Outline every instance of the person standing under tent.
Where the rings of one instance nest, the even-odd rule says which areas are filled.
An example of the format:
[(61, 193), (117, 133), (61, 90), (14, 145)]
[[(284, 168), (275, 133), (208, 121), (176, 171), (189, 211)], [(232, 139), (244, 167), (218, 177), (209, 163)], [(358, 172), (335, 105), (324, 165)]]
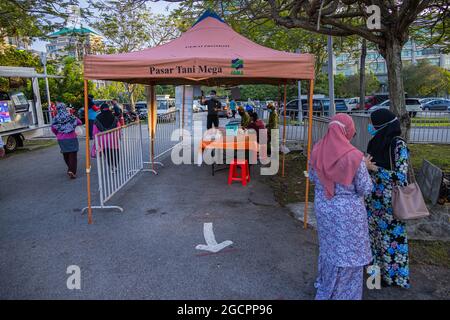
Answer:
[(211, 89), (210, 94), (210, 99), (206, 100), (205, 99), (203, 93), (200, 101), (201, 105), (206, 105), (208, 110), (207, 119), (207, 129), (211, 129), (214, 124), (215, 129), (219, 127), (219, 121), (218, 112), (222, 107), (221, 103), (216, 97), (216, 91)]
[(113, 109), (113, 113), (117, 118), (120, 121), (121, 125), (124, 125), (124, 121), (123, 112), (119, 104), (117, 99), (115, 98), (111, 100), (112, 107)]
[[(101, 136), (98, 141), (99, 148), (103, 155), (107, 160), (110, 170), (115, 173), (119, 164), (119, 132), (113, 132), (112, 133), (108, 133)], [(97, 116), (93, 126), (93, 135), (94, 137), (101, 132), (103, 132), (117, 128), (121, 126), (119, 121), (114, 115), (107, 103), (103, 103), (100, 108), (100, 114)], [(95, 157), (96, 153), (96, 147), (94, 143), (91, 153), (91, 157)]]
[(236, 103), (234, 99), (233, 98), (230, 102), (230, 109), (232, 113), (232, 118), (235, 118), (236, 112), (237, 112), (236, 107), (237, 109), (236, 104)]
[(248, 124), (247, 129), (252, 129), (256, 131), (257, 139), (258, 144), (259, 142), (259, 131), (266, 128), (264, 123), (265, 122), (258, 118), (258, 114), (255, 112), (250, 113), (251, 121), (249, 125)]
[(80, 120), (68, 112), (66, 106), (59, 101), (57, 101), (56, 108), (57, 112), (52, 121), (51, 130), (55, 134), (66, 164), (67, 166), (67, 174), (71, 179), (75, 179), (77, 171), (77, 153), (79, 149), (79, 145), (77, 135), (75, 131), (76, 127), (82, 124)]
[(279, 121), (278, 117), (278, 113), (276, 110), (275, 106), (271, 103), (269, 104), (268, 104), (267, 108), (269, 111), (269, 118), (267, 127), (269, 130), (273, 129), (277, 129), (279, 128), (278, 121)]
[(97, 116), (99, 109), (99, 107), (95, 105), (94, 98), (94, 96), (93, 95), (89, 95), (88, 98), (88, 115), (89, 135), (89, 139), (92, 140), (93, 138), (93, 126)]
[(246, 129), (250, 123), (250, 117), (247, 111), (245, 111), (243, 107), (239, 107), (241, 108), (238, 108), (238, 112), (241, 117), (241, 127), (244, 129)]
[(271, 148), (271, 144), (272, 130), (278, 130), (279, 128), (279, 118), (278, 113), (274, 104), (270, 103), (269, 103), (267, 107), (270, 113), (269, 116), (267, 128), (268, 132), (268, 142), (267, 140), (268, 146), (268, 154), (270, 154)]
[(315, 145), (311, 155), (309, 177), (315, 185), (315, 192), (314, 205), (317, 221), (317, 229), (319, 241), (318, 275), (315, 285), (317, 291), (315, 300), (362, 300), (364, 266), (368, 265), (372, 260), (366, 208), (365, 210), (364, 196), (369, 195), (373, 187), (367, 168), (368, 159), (364, 158), (364, 154), (354, 147), (350, 142), (356, 132), (352, 118), (345, 114), (338, 114), (332, 118), (325, 136)]
[(384, 285), (394, 285), (405, 288), (410, 288), (409, 271), (409, 249), (405, 222), (395, 219), (393, 215), (392, 192), (394, 186), (407, 186), (409, 152), (406, 142), (400, 137), (401, 133), (400, 122), (394, 114), (387, 109), (380, 109), (371, 113), (368, 131), (374, 137), (369, 141), (367, 152), (373, 158), (374, 164), (369, 168), (374, 186), (372, 192), (366, 199), (366, 203), (374, 264), (380, 268), (381, 280)]

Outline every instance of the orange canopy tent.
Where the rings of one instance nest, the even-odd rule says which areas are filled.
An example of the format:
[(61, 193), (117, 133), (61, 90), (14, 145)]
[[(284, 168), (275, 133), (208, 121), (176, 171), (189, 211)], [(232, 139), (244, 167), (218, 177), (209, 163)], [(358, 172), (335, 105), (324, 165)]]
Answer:
[[(197, 85), (217, 86), (222, 85), (255, 84), (284, 84), (284, 115), (286, 115), (286, 84), (299, 80), (309, 80), (310, 84), (310, 118), (312, 114), (312, 98), (314, 75), (314, 56), (310, 54), (300, 54), (284, 52), (264, 47), (253, 42), (237, 33), (213, 12), (207, 10), (189, 30), (184, 33), (178, 38), (159, 46), (134, 52), (104, 55), (85, 55), (84, 60), (85, 94), (85, 116), (87, 120), (87, 80), (107, 80), (150, 85), (149, 122), (149, 135), (154, 138), (156, 122), (155, 90), (154, 86), (158, 84)], [(88, 186), (90, 184), (89, 173), (90, 169), (89, 156), (89, 139), (86, 138)], [(91, 221), (90, 196), (88, 194), (88, 205), (89, 221)], [(285, 129), (282, 136), (285, 144)], [(311, 148), (308, 141), (308, 155)], [(284, 164), (282, 170), (284, 175)]]

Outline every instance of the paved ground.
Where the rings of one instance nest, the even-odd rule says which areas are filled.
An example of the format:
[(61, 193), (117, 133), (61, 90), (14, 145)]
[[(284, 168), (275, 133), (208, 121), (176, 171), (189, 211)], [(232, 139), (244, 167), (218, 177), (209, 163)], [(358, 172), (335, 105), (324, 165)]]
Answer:
[[(212, 178), (209, 167), (171, 165), (168, 160), (157, 176), (147, 172), (141, 174), (111, 200), (111, 204), (120, 204), (126, 212), (94, 211), (94, 225), (88, 225), (86, 216), (79, 211), (86, 204), (85, 179), (81, 169), (78, 180), (67, 180), (58, 146), (17, 155), (0, 162), (2, 181), (0, 189), (1, 212), (0, 217), (0, 298), (57, 299), (279, 299), (313, 299), (315, 291), (313, 287), (318, 249), (315, 231), (303, 229), (301, 224), (291, 217), (287, 209), (281, 207), (274, 201), (272, 192), (258, 177), (258, 168), (253, 167), (251, 183), (246, 188), (236, 183), (229, 187), (226, 182), (226, 171), (219, 172)], [(422, 270), (413, 268), (412, 273), (421, 282), (411, 291), (386, 289), (366, 295), (370, 299), (389, 298), (433, 298), (437, 289), (434, 284), (426, 283)], [(216, 254), (205, 254), (195, 249), (196, 244), (204, 244), (203, 227), (204, 222), (212, 222), (217, 241), (232, 240), (234, 245)], [(68, 290), (66, 268), (70, 265), (77, 265), (81, 267), (82, 290)], [(98, 202), (95, 173), (93, 177), (94, 202)], [(84, 167), (83, 152), (79, 153), (79, 168)]]

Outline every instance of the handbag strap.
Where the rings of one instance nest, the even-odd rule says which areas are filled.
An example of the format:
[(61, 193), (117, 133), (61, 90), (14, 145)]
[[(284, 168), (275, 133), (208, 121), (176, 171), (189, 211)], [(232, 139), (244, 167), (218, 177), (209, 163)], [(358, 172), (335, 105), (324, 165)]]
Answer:
[[(415, 183), (416, 181), (413, 167), (410, 160), (410, 156), (408, 153), (407, 162), (408, 166), (407, 170), (407, 174), (408, 182), (411, 183)], [(392, 143), (391, 143), (389, 152), (390, 158), (391, 170), (395, 170), (395, 168), (392, 159), (392, 152), (391, 147), (392, 149)], [(400, 136), (397, 136), (393, 138), (393, 140), (397, 138), (399, 138), (404, 141)]]

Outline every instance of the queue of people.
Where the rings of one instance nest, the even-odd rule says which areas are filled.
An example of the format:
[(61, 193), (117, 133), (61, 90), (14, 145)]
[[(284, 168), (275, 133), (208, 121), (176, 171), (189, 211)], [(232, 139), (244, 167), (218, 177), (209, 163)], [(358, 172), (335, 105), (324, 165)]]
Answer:
[[(67, 167), (67, 174), (70, 179), (75, 179), (77, 172), (77, 155), (79, 148), (77, 127), (82, 125), (82, 121), (70, 112), (61, 100), (57, 98), (55, 108), (56, 112), (52, 120), (51, 130), (56, 136), (62, 154)], [(88, 101), (88, 117), (89, 135), (90, 139), (94, 139), (97, 134), (123, 125), (123, 112), (118, 104), (117, 99), (113, 99), (110, 103), (104, 103), (100, 106), (95, 105), (93, 96), (89, 94)], [(118, 139), (103, 135), (99, 145), (107, 158), (111, 169), (114, 170), (118, 164)], [(95, 156), (95, 144), (90, 152)]]
[(401, 138), (400, 122), (393, 113), (384, 108), (371, 113), (368, 131), (373, 136), (369, 143), (366, 156), (349, 142), (357, 134), (351, 116), (344, 114), (338, 114), (331, 119), (326, 135), (314, 146), (310, 161), (309, 177), (315, 185), (315, 209), (319, 242), (318, 276), (315, 285), (317, 289), (316, 299), (361, 299), (363, 290), (363, 274), (365, 266), (376, 266), (371, 270), (380, 270), (372, 276), (380, 277), (382, 285), (387, 286), (393, 285), (409, 289), (409, 251), (405, 223), (395, 218), (393, 214), (392, 193), (394, 186), (404, 186), (408, 183), (407, 178), (409, 152), (405, 141)]

